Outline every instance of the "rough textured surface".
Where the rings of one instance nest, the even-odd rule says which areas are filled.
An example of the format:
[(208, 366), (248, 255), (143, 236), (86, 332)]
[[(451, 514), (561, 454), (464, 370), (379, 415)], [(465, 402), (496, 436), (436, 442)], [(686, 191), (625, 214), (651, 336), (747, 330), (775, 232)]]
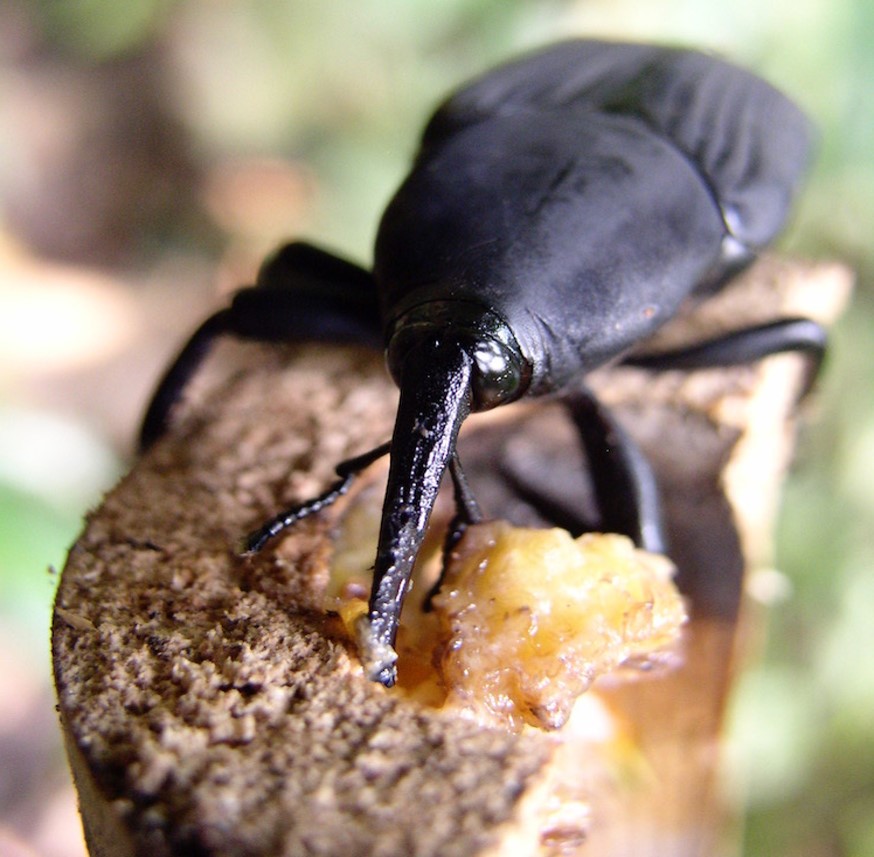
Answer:
[(543, 760), (542, 748), (464, 723), (443, 723), (435, 714), (411, 712), (394, 697), (364, 680), (342, 642), (334, 637), (320, 611), (320, 588), (326, 577), (328, 519), (310, 522), (253, 561), (238, 558), (234, 551), (241, 535), (280, 506), (313, 493), (331, 476), (332, 463), (381, 438), (390, 425), (394, 394), (382, 378), (380, 358), (347, 351), (304, 350), (298, 354), (249, 354), (259, 370), (237, 374), (220, 390), (219, 403), (192, 406), (193, 418), (138, 466), (106, 500), (75, 547), (57, 604), (56, 655), (59, 694), (88, 764), (142, 853), (286, 854), (464, 854), (477, 849), (493, 825), (508, 817), (522, 784)]
[[(543, 781), (554, 745), (543, 734), (508, 735), (415, 706), (363, 679), (357, 660), (320, 607), (333, 526), (344, 504), (299, 525), (255, 559), (236, 555), (240, 537), (277, 510), (323, 490), (337, 461), (372, 447), (389, 435), (396, 395), (377, 355), (349, 349), (259, 347), (230, 344), (221, 346), (193, 388), (172, 434), (156, 445), (94, 512), (69, 557), (57, 599), (53, 632), (55, 673), (61, 713), (93, 855), (347, 855), (470, 855), (509, 846)], [(674, 554), (693, 612), (686, 667), (666, 678), (603, 689), (604, 698), (633, 726), (636, 740), (659, 777), (629, 794), (602, 782), (603, 769), (592, 763), (592, 824), (583, 854), (707, 853), (715, 739), (730, 671), (744, 567), (764, 560), (777, 483), (790, 451), (790, 421), (803, 362), (791, 356), (748, 368), (653, 376), (638, 370), (607, 370), (591, 380), (652, 457), (664, 488)], [(501, 463), (535, 458), (563, 473), (574, 439), (554, 409), (523, 405), (471, 420), (464, 455), (484, 506), (494, 514), (525, 517), (500, 484)], [(768, 261), (671, 335), (695, 337), (752, 319), (801, 313), (829, 320), (847, 292), (847, 276), (836, 266), (800, 266)]]

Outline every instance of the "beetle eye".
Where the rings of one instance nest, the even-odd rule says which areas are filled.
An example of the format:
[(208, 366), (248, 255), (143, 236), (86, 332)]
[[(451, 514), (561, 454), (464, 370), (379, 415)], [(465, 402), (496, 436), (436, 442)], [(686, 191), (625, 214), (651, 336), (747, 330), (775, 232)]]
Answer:
[(522, 393), (522, 374), (520, 364), (501, 342), (489, 339), (477, 341), (471, 352), (474, 363), (474, 370), (471, 380), (473, 400), (472, 405), (474, 410), (487, 410), (516, 397)]

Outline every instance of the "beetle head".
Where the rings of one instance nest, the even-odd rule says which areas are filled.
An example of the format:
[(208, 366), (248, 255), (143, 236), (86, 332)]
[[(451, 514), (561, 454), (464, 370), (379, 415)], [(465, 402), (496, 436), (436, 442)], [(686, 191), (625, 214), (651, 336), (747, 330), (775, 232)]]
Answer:
[(425, 342), (441, 342), (453, 343), (470, 358), (472, 366), (470, 381), (472, 411), (483, 411), (514, 400), (524, 394), (530, 382), (531, 369), (508, 325), (495, 313), (467, 300), (435, 300), (415, 306), (396, 319), (390, 329), (387, 350), (388, 365), (394, 379), (400, 386), (405, 366), (413, 353)]

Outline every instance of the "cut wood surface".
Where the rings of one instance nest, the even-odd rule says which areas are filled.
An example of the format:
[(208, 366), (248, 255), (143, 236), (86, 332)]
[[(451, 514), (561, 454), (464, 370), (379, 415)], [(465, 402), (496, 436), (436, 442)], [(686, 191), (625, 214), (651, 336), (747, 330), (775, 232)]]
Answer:
[[(294, 527), (254, 558), (239, 556), (240, 537), (282, 508), (321, 492), (332, 480), (334, 464), (383, 442), (390, 434), (397, 395), (378, 354), (350, 348), (260, 346), (230, 342), (219, 345), (176, 415), (173, 430), (142, 458), (92, 515), (69, 556), (57, 596), (52, 636), (60, 716), (93, 857), (132, 855), (707, 855), (722, 832), (722, 811), (715, 789), (721, 719), (736, 659), (745, 578), (771, 563), (771, 537), (780, 481), (789, 462), (804, 359), (790, 354), (736, 369), (654, 374), (622, 367), (598, 371), (590, 382), (649, 454), (663, 490), (671, 550), (691, 612), (679, 668), (649, 676), (628, 670), (599, 682), (579, 706), (568, 735), (527, 729), (516, 735), (413, 702), (364, 679), (354, 649), (322, 607), (334, 537), (348, 500)], [(687, 312), (660, 337), (663, 342), (691, 341), (758, 320), (804, 315), (829, 323), (847, 298), (850, 277), (840, 266), (765, 260), (717, 298)], [(555, 404), (531, 401), (472, 418), (464, 430), (462, 454), (484, 510), (492, 516), (526, 517), (498, 478), (504, 464), (573, 473), (577, 443)], [(364, 474), (357, 492), (380, 482), (379, 464)]]

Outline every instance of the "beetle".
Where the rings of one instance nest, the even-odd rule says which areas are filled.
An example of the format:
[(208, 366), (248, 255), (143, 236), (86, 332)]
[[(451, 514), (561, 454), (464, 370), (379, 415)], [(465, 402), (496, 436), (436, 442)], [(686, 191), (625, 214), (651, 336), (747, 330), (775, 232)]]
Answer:
[(320, 496), (280, 514), (248, 537), (247, 550), (256, 551), (286, 527), (336, 501), (365, 466), (390, 451), (390, 464), (368, 612), (358, 633), (363, 665), (370, 678), (390, 688), (396, 680), (394, 645), (401, 607), (444, 472), (448, 470), (455, 489), (456, 511), (449, 542), (481, 517), (455, 448), (459, 429), (466, 416), (526, 397), (553, 395), (565, 403), (586, 451), (605, 529), (625, 533), (644, 549), (665, 552), (657, 487), (645, 458), (583, 382), (588, 372), (611, 361), (655, 370), (736, 364), (790, 349), (807, 352), (817, 365), (825, 350), (825, 332), (813, 320), (781, 319), (677, 350), (637, 355), (633, 349), (675, 315), (682, 302), (714, 294), (777, 234), (785, 221), (808, 159), (812, 129), (800, 109), (767, 82), (721, 59), (690, 49), (578, 39), (553, 45), (484, 74), (450, 96), (427, 122), (412, 168), (384, 212), (378, 229), (372, 272), (304, 242), (289, 243), (263, 265), (253, 286), (244, 289), (197, 330), (160, 382), (141, 426), (141, 447), (147, 448), (166, 430), (174, 404), (216, 337), (225, 334), (262, 341), (320, 340), (385, 346), (389, 369), (401, 392), (391, 441), (337, 466), (338, 481)]

